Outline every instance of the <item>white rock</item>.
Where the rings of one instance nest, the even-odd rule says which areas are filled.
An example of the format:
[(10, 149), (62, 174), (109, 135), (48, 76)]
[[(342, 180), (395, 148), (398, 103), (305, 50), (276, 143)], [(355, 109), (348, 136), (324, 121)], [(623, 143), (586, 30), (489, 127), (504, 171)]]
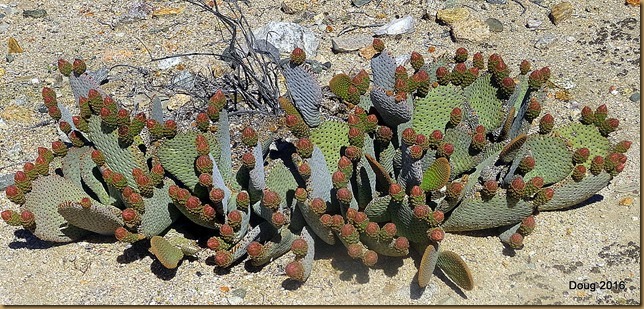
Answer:
[(414, 31), (414, 22), (413, 18), (409, 15), (399, 19), (395, 19), (384, 25), (374, 30), (375, 35), (395, 35), (399, 34), (410, 33)]
[(260, 28), (252, 32), (257, 39), (264, 39), (275, 46), (281, 53), (289, 53), (297, 47), (304, 49), (307, 55), (308, 56), (312, 57), (316, 55), (319, 45), (319, 41), (311, 30), (294, 23), (284, 22), (278, 22), (272, 21)]
[(162, 70), (164, 70), (172, 67), (182, 62), (181, 58), (179, 57), (171, 57), (173, 58), (169, 58), (161, 60), (157, 63), (157, 67)]

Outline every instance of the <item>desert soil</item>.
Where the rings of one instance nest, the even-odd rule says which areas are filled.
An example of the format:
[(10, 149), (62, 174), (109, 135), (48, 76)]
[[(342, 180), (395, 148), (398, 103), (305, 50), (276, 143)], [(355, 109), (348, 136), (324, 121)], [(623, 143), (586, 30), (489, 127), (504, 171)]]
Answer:
[[(315, 266), (309, 280), (300, 287), (285, 283), (284, 267), (291, 259), (290, 255), (277, 259), (258, 272), (241, 262), (228, 271), (215, 271), (206, 251), (198, 259), (186, 260), (174, 271), (167, 271), (142, 248), (128, 247), (109, 238), (94, 237), (75, 243), (58, 245), (41, 242), (26, 232), (0, 223), (0, 303), (5, 304), (328, 304), (464, 304), (640, 304), (640, 72), (640, 10), (617, 0), (571, 1), (574, 13), (556, 26), (547, 17), (556, 1), (509, 1), (505, 4), (458, 0), (442, 1), (375, 1), (357, 9), (347, 0), (285, 1), (295, 13), (286, 15), (275, 1), (261, 0), (239, 3), (253, 29), (273, 20), (295, 22), (312, 30), (321, 42), (315, 60), (332, 63), (330, 69), (317, 74), (323, 85), (336, 73), (369, 69), (369, 62), (356, 51), (333, 54), (330, 41), (349, 25), (373, 25), (409, 15), (415, 20), (414, 32), (381, 38), (395, 55), (404, 55), (416, 50), (429, 58), (452, 52), (462, 46), (473, 52), (500, 53), (514, 71), (522, 59), (529, 59), (535, 67), (549, 66), (553, 73), (553, 85), (543, 105), (561, 124), (576, 118), (584, 105), (595, 107), (606, 103), (612, 116), (620, 120), (620, 128), (612, 137), (614, 141), (633, 140), (625, 170), (584, 207), (538, 214), (536, 232), (525, 240), (525, 248), (511, 255), (494, 235), (447, 235), (443, 248), (458, 252), (474, 272), (475, 289), (463, 293), (445, 278), (435, 277), (426, 289), (420, 289), (415, 280), (417, 257), (402, 260), (382, 258), (372, 270), (349, 258), (342, 247), (317, 246)], [(161, 85), (180, 72), (225, 72), (226, 65), (214, 57), (182, 57), (180, 64), (161, 69), (158, 62), (151, 62), (148, 50), (156, 57), (180, 53), (221, 51), (221, 33), (213, 17), (182, 1), (147, 1), (152, 10), (136, 20), (123, 20), (134, 1), (100, 0), (90, 1), (10, 1), (0, 5), (0, 49), (5, 56), (9, 37), (15, 38), (24, 51), (0, 60), (0, 175), (11, 174), (35, 159), (37, 146), (49, 147), (58, 134), (43, 107), (39, 92), (43, 86), (55, 87), (71, 108), (70, 90), (55, 68), (57, 58), (84, 58), (91, 69), (125, 64), (147, 70), (145, 75), (125, 66), (113, 67), (105, 89), (125, 106), (149, 104), (147, 85)], [(457, 42), (449, 35), (449, 26), (436, 22), (435, 10), (447, 7), (466, 7), (472, 20), (498, 19), (503, 29), (483, 41)], [(569, 289), (569, 282), (624, 282), (625, 289)], [(169, 109), (184, 103), (193, 104), (188, 97), (169, 92)], [(358, 28), (342, 36), (372, 37), (373, 28)], [(25, 16), (24, 11), (35, 9), (46, 9), (47, 16)], [(16, 207), (0, 194), (0, 210)], [(525, 26), (531, 19), (543, 22), (536, 29)]]

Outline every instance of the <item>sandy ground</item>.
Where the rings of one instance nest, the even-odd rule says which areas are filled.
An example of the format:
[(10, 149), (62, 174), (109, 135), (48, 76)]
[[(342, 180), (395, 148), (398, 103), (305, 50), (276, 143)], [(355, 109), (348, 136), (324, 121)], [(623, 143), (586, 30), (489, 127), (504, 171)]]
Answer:
[[(620, 1), (571, 1), (574, 11), (569, 19), (555, 26), (546, 17), (555, 2), (546, 0), (538, 5), (527, 0), (498, 5), (477, 1), (376, 1), (360, 8), (352, 7), (349, 0), (286, 1), (293, 9), (306, 8), (294, 14), (283, 13), (278, 2), (260, 0), (243, 7), (253, 29), (271, 20), (294, 21), (312, 30), (321, 41), (316, 60), (334, 64), (317, 76), (324, 84), (336, 73), (368, 68), (368, 62), (356, 52), (332, 54), (331, 42), (346, 26), (382, 24), (396, 17), (411, 15), (417, 24), (413, 33), (382, 38), (396, 56), (416, 50), (427, 56), (432, 45), (436, 56), (462, 46), (473, 52), (501, 53), (508, 64), (516, 65), (525, 57), (537, 67), (548, 65), (553, 71), (554, 92), (565, 89), (571, 97), (567, 102), (548, 97), (543, 108), (554, 115), (560, 124), (578, 116), (582, 106), (606, 104), (612, 116), (620, 120), (621, 129), (612, 136), (616, 140), (633, 140), (625, 171), (586, 205), (566, 211), (541, 213), (537, 218), (538, 228), (525, 240), (526, 247), (511, 256), (495, 236), (447, 234), (443, 247), (461, 254), (475, 275), (475, 289), (462, 293), (445, 278), (436, 278), (422, 291), (414, 281), (417, 259), (381, 259), (373, 270), (347, 257), (343, 248), (318, 246), (313, 274), (303, 286), (294, 286), (285, 281), (284, 268), (291, 256), (280, 257), (259, 271), (242, 263), (227, 271), (214, 270), (206, 251), (197, 259), (185, 260), (176, 271), (167, 271), (142, 249), (98, 237), (71, 244), (55, 245), (41, 242), (28, 233), (0, 224), (0, 303), (7, 304), (397, 304), (640, 304), (640, 102), (628, 99), (640, 89), (640, 7), (628, 7)], [(146, 48), (156, 56), (178, 53), (214, 51), (222, 45), (217, 24), (208, 15), (181, 1), (149, 1), (153, 9), (174, 8), (178, 13), (153, 16), (127, 23), (122, 18), (134, 1), (70, 1), (64, 4), (13, 0), (0, 6), (0, 50), (6, 51), (8, 37), (14, 37), (25, 51), (0, 60), (0, 174), (14, 173), (25, 162), (35, 159), (37, 146), (49, 146), (56, 135), (54, 125), (41, 123), (49, 118), (42, 110), (40, 91), (43, 86), (52, 86), (72, 99), (53, 66), (59, 57), (83, 57), (92, 68), (125, 64), (148, 69), (149, 75), (140, 75), (123, 67), (113, 68), (106, 89), (124, 105), (147, 104), (145, 82), (166, 79), (182, 70), (199, 72), (223, 70), (223, 64), (212, 57), (183, 57), (181, 65), (162, 70), (149, 57)], [(432, 10), (451, 5), (467, 7), (473, 20), (498, 19), (504, 28), (483, 42), (453, 43), (448, 26), (435, 22)], [(570, 282), (598, 282), (597, 289), (569, 289)], [(23, 10), (45, 9), (48, 16), (37, 18), (23, 16)], [(371, 36), (372, 28), (360, 28), (344, 35)], [(545, 37), (556, 38), (544, 48), (536, 48), (534, 44)], [(13, 208), (3, 193), (0, 197), (0, 209)], [(535, 30), (525, 26), (532, 18), (544, 22)], [(623, 282), (625, 289), (599, 289), (605, 287)], [(628, 206), (619, 205), (629, 198), (633, 200)], [(173, 102), (181, 102), (185, 97), (175, 96)]]

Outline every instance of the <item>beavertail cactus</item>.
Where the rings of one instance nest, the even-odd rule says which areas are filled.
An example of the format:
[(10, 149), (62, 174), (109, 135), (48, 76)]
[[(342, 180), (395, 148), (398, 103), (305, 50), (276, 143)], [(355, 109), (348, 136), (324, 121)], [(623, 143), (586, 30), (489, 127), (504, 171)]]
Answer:
[[(417, 284), (426, 287), (437, 267), (465, 291), (475, 287), (474, 276), (459, 254), (440, 248), (452, 232), (498, 229), (501, 241), (514, 251), (531, 244), (526, 237), (535, 231), (537, 212), (564, 209), (584, 201), (602, 189), (625, 168), (631, 141), (614, 144), (607, 138), (618, 129), (619, 120), (609, 117), (607, 106), (583, 107), (579, 121), (559, 126), (551, 114), (543, 114), (539, 95), (551, 74), (549, 67), (534, 69), (532, 64), (523, 60), (516, 77), (498, 53), (488, 57), (459, 48), (453, 57), (430, 61), (414, 51), (409, 67), (399, 66), (380, 38), (373, 41), (373, 47), (378, 53), (370, 60), (371, 76), (363, 69), (356, 74), (338, 74), (328, 82), (333, 98), (346, 105), (347, 115), (322, 115), (323, 89), (309, 68), (304, 50), (297, 48), (281, 64), (288, 92), (277, 100), (288, 135), (281, 139), (263, 138), (256, 127), (241, 128), (241, 141), (232, 141), (227, 94), (220, 90), (211, 95), (204, 110), (196, 114), (192, 127), (181, 131), (173, 119), (163, 119), (162, 112), (132, 114), (100, 89), (105, 71), (90, 72), (83, 60), (58, 60), (59, 71), (69, 79), (80, 114), (73, 115), (57, 101), (54, 89), (44, 88), (41, 95), (50, 114), (69, 141), (53, 141), (50, 149), (38, 148), (38, 157), (14, 174), (15, 183), (4, 191), (17, 208), (1, 211), (2, 220), (13, 226), (21, 226), (47, 242), (71, 242), (91, 233), (115, 236), (120, 242), (149, 242), (150, 252), (167, 268), (176, 268), (186, 255), (195, 255), (200, 249), (195, 242), (170, 229), (180, 216), (208, 231), (207, 245), (218, 267), (227, 267), (247, 255), (252, 265), (262, 265), (292, 251), (292, 260), (284, 269), (288, 278), (305, 282), (312, 272), (316, 238), (327, 244), (342, 243), (347, 255), (370, 267), (378, 264), (381, 256), (405, 257), (411, 247), (421, 253)], [(233, 162), (232, 144), (239, 146), (240, 162)]]

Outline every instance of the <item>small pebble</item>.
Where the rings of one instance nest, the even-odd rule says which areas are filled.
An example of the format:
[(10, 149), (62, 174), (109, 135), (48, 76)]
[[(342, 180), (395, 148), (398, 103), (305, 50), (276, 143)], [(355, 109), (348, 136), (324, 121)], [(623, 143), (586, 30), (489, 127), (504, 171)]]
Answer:
[(540, 49), (546, 49), (557, 40), (557, 39), (556, 35), (552, 34), (545, 34), (545, 35), (538, 39), (536, 43), (535, 44), (535, 48)]
[(485, 22), (488, 26), (491, 32), (502, 32), (503, 30), (503, 25), (498, 19), (492, 18), (488, 18)]
[(470, 15), (470, 11), (466, 8), (452, 8), (448, 9), (440, 10), (437, 13), (436, 18), (441, 21), (447, 24), (451, 24), (460, 21), (466, 20)]
[(367, 4), (371, 2), (373, 0), (352, 0), (352, 4), (356, 6), (356, 7), (360, 7)]
[(507, 4), (507, 0), (486, 0), (487, 3), (494, 4)]
[(639, 92), (635, 92), (628, 98), (633, 102), (639, 102), (640, 100), (640, 94)]
[(46, 16), (47, 14), (46, 10), (42, 9), (36, 9), (32, 10), (24, 10), (23, 13), (23, 17), (38, 18), (42, 18)]
[(15, 174), (12, 173), (8, 174), (0, 175), (0, 190), (4, 190), (5, 189), (9, 186), (14, 184), (14, 175)]
[(561, 2), (552, 7), (552, 9), (549, 17), (554, 25), (557, 25), (566, 20), (572, 16), (573, 8), (570, 2)]
[(541, 20), (531, 19), (529, 19), (526, 25), (528, 29), (534, 30), (538, 28), (543, 23)]
[(631, 206), (633, 203), (633, 198), (631, 197), (627, 197), (623, 199), (619, 202), (620, 207), (621, 206)]

